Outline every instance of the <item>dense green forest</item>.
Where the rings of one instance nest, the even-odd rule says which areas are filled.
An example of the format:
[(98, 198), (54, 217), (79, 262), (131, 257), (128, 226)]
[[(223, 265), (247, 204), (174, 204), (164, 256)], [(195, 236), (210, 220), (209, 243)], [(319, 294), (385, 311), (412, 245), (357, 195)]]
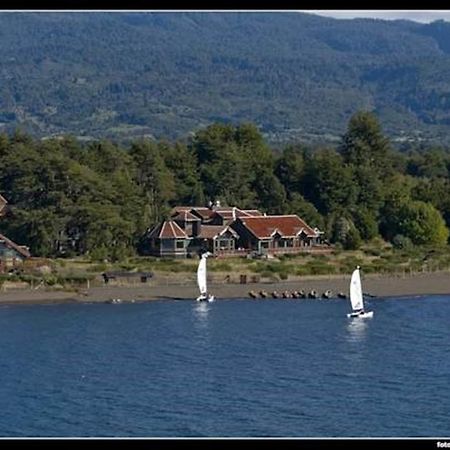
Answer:
[(83, 143), (69, 136), (41, 141), (21, 132), (0, 135), (0, 193), (10, 201), (10, 212), (0, 221), (0, 231), (19, 243), (28, 245), (35, 256), (64, 256), (87, 255), (95, 259), (108, 257), (115, 260), (138, 253), (147, 229), (167, 216), (174, 205), (200, 205), (219, 198), (222, 204), (244, 208), (258, 208), (267, 213), (296, 213), (312, 225), (323, 229), (330, 241), (347, 249), (356, 249), (364, 242), (380, 237), (401, 249), (417, 245), (445, 246), (449, 237), (450, 217), (450, 152), (442, 148), (395, 150), (384, 133), (376, 116), (369, 112), (358, 112), (352, 116), (338, 145), (315, 148), (299, 144), (289, 144), (278, 150), (272, 149), (254, 124), (213, 124), (197, 132), (188, 140), (162, 140), (138, 139), (125, 146), (106, 140)]
[(230, 12), (114, 13), (23, 13), (1, 12), (0, 17), (0, 126), (8, 133), (18, 126), (35, 137), (69, 134), (85, 139), (114, 139), (125, 144), (138, 137), (178, 139), (216, 122), (237, 125), (245, 121), (254, 123), (269, 143), (328, 141), (336, 144), (354, 111), (367, 110), (376, 113), (387, 135), (396, 140), (424, 140), (449, 144), (450, 114), (450, 24), (443, 22), (422, 24), (410, 21), (340, 20), (299, 13)]

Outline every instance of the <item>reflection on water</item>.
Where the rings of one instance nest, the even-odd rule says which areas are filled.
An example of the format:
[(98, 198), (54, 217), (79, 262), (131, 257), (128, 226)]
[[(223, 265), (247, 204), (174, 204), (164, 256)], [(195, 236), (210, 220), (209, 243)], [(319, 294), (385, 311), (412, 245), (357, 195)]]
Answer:
[(368, 327), (369, 320), (365, 319), (361, 319), (355, 318), (357, 319), (350, 319), (347, 326), (348, 336), (348, 341), (361, 341), (365, 338)]
[(193, 308), (193, 312), (196, 319), (196, 323), (202, 327), (206, 327), (208, 324), (208, 316), (210, 308), (211, 308), (209, 303), (207, 302), (196, 302), (196, 303)]

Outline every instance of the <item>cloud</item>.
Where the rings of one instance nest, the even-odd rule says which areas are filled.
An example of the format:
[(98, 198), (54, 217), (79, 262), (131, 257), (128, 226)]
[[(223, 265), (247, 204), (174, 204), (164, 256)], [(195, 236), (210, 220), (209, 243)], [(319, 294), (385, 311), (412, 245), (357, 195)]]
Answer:
[(339, 19), (370, 18), (388, 20), (401, 20), (399, 19), (428, 23), (437, 20), (441, 20), (450, 21), (450, 10), (435, 10), (431, 11), (423, 10), (305, 10), (300, 12), (310, 13)]

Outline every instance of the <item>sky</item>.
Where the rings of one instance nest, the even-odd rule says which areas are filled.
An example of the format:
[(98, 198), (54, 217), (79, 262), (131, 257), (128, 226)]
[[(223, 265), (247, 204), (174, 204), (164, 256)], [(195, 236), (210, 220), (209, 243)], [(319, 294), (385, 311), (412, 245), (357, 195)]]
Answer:
[(388, 20), (402, 19), (411, 20), (424, 23), (428, 23), (437, 20), (441, 20), (450, 21), (450, 10), (305, 10), (299, 12), (311, 13), (340, 19), (363, 18), (374, 18)]

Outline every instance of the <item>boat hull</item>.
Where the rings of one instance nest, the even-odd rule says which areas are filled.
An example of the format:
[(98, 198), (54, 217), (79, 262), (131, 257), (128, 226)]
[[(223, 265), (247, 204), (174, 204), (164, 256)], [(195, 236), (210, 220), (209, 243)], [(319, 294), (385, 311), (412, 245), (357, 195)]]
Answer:
[(374, 311), (367, 311), (369, 312), (359, 313), (353, 313), (347, 314), (347, 317), (350, 318), (362, 318), (360, 319), (372, 318), (374, 313), (372, 312)]
[(201, 301), (206, 302), (213, 302), (215, 299), (216, 298), (212, 295), (208, 295), (210, 296), (200, 296), (195, 300), (199, 302)]

